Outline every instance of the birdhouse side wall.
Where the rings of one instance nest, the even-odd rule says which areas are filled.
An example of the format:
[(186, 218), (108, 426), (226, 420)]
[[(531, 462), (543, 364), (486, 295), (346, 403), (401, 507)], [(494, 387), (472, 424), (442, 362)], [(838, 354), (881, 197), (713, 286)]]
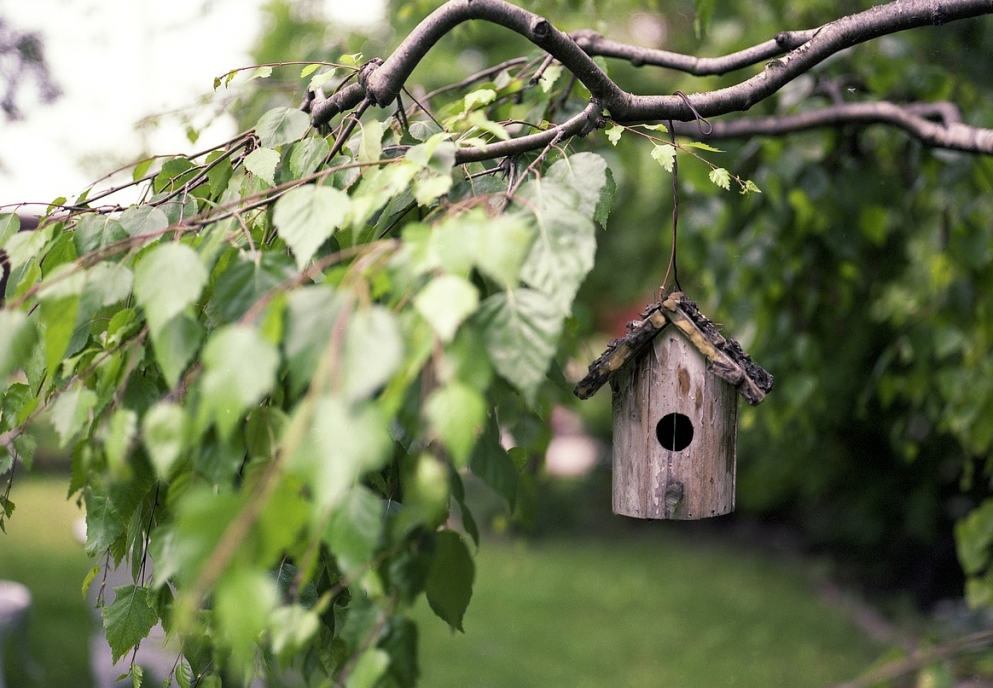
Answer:
[[(732, 387), (707, 369), (705, 359), (676, 328), (668, 328), (655, 339), (650, 350), (613, 379), (613, 511), (618, 514), (647, 519), (697, 519), (726, 514), (734, 510), (735, 491), (737, 394)], [(658, 422), (669, 414), (682, 414), (677, 440), (685, 441), (685, 423), (692, 424), (692, 438), (684, 448), (671, 450), (664, 447), (657, 433)]]

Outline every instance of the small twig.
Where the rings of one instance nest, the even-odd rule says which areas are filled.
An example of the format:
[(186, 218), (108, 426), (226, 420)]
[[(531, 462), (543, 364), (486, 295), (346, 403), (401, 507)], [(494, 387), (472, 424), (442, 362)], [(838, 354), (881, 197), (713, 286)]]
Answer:
[(521, 64), (527, 63), (531, 60), (525, 57), (516, 57), (480, 71), (456, 83), (440, 87), (429, 92), (422, 98), (426, 102), (437, 96), (452, 90), (460, 90), (469, 86), (478, 81), (486, 79), (494, 74), (498, 74), (508, 68)]
[(833, 688), (867, 688), (887, 682), (921, 669), (935, 662), (951, 658), (966, 652), (980, 650), (993, 644), (993, 630), (985, 630), (958, 638), (945, 644), (917, 652), (909, 657), (895, 660), (877, 668), (852, 681), (838, 684)]
[(419, 100), (405, 87), (402, 90), (418, 107), (424, 113), (440, 128), (444, 131), (444, 127), (427, 106), (425, 105)]

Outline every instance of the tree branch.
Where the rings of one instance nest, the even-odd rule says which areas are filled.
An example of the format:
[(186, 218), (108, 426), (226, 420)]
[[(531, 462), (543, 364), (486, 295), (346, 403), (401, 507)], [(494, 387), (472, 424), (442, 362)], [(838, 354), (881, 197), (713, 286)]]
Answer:
[(553, 142), (577, 136), (583, 137), (604, 125), (601, 106), (594, 100), (580, 113), (561, 124), (545, 130), (539, 133), (520, 137), (487, 145), (483, 147), (464, 147), (457, 150), (456, 157), (456, 164), (486, 160), (520, 154), (528, 151), (542, 149)]
[(719, 75), (765, 61), (804, 44), (815, 34), (815, 30), (782, 32), (773, 39), (752, 47), (721, 57), (697, 57), (674, 52), (631, 45), (605, 38), (594, 30), (584, 29), (569, 34), (588, 55), (625, 59), (635, 66), (649, 65), (681, 71), (696, 76)]
[[(500, 25), (523, 36), (563, 64), (591, 93), (594, 101), (620, 123), (673, 120), (686, 121), (747, 110), (826, 59), (847, 48), (890, 33), (993, 13), (993, 0), (898, 0), (835, 20), (816, 29), (779, 33), (774, 39), (723, 57), (700, 58), (621, 44), (587, 30), (567, 35), (539, 16), (502, 0), (452, 0), (428, 15), (384, 62), (372, 61), (364, 67), (357, 81), (326, 99), (310, 103), (313, 125), (322, 126), (340, 112), (356, 107), (365, 97), (383, 108), (393, 103), (408, 77), (435, 43), (463, 22), (477, 19)], [(795, 130), (846, 123), (883, 123), (898, 126), (930, 145), (972, 152), (991, 153), (991, 132), (950, 121), (939, 125), (911, 109), (889, 103), (840, 105), (801, 115), (723, 123), (715, 122), (715, 136), (738, 136), (783, 133), (784, 129)], [(719, 74), (770, 59), (762, 72), (729, 87), (682, 96), (670, 95), (632, 95), (613, 82), (593, 60), (591, 55), (602, 55), (686, 71), (692, 75)], [(461, 162), (494, 158), (544, 147), (553, 138), (588, 133), (592, 118), (587, 111), (546, 132), (459, 153)]]
[(719, 139), (779, 135), (818, 128), (837, 127), (849, 124), (887, 124), (905, 130), (928, 146), (976, 153), (993, 154), (993, 130), (963, 124), (955, 106), (948, 102), (901, 105), (885, 102), (841, 103), (793, 115), (779, 115), (712, 122), (712, 132), (703, 138), (691, 123), (674, 124), (677, 134), (698, 138)]

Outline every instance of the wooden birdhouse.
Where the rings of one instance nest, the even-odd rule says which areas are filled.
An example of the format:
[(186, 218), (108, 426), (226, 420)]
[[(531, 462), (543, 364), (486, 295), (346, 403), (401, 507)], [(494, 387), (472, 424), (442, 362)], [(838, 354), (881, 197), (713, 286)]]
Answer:
[(609, 343), (607, 350), (589, 366), (589, 373), (577, 386), (574, 393), (586, 400), (609, 380), (613, 393), (613, 513), (644, 519), (698, 519), (727, 514), (735, 508), (737, 397), (739, 393), (749, 404), (758, 405), (773, 386), (772, 376), (753, 362), (734, 339), (726, 339), (683, 293), (676, 292), (642, 312), (641, 319), (628, 324), (628, 334)]

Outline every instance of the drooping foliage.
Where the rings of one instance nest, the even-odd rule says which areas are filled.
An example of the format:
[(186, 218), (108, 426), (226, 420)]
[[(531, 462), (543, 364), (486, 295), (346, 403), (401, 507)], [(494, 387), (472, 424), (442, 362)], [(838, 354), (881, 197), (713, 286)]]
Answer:
[[(37, 424), (49, 423), (73, 462), (69, 494), (87, 507), (87, 552), (129, 565), (134, 578), (102, 612), (114, 658), (124, 657), (159, 620), (183, 642), (175, 679), (183, 687), (293, 671), (311, 684), (410, 686), (417, 680), (416, 628), (406, 612), (421, 597), (454, 629), (461, 629), (471, 594), (479, 527), (466, 504), (464, 478), (472, 473), (522, 518), (534, 511), (534, 468), (549, 443), (551, 408), (572, 398), (566, 370), (576, 366), (576, 340), (622, 307), (653, 298), (666, 266), (673, 161), (680, 173), (679, 281), (782, 381), (765, 406), (741, 416), (741, 503), (751, 511), (798, 514), (814, 534), (871, 550), (884, 542), (933, 544), (955, 505), (941, 481), (987, 481), (989, 381), (989, 313), (981, 296), (989, 279), (989, 159), (930, 151), (892, 131), (854, 127), (735, 144), (671, 139), (666, 126), (611, 123), (585, 139), (563, 138), (510, 157), (466, 163), (461, 157), (584, 112), (590, 94), (536, 49), (470, 25), (445, 39), (416, 75), (426, 86), (403, 93), (395, 110), (363, 106), (320, 128), (296, 104), (302, 94), (330, 93), (358, 81), (367, 59), (336, 45), (330, 60), (313, 54), (325, 36), (275, 3), (275, 40), (260, 47), (260, 62), (303, 62), (221, 74), (214, 88), (264, 85), (240, 107), (249, 133), (203, 154), (144, 160), (132, 169), (139, 197), (123, 209), (99, 189), (53, 203), (36, 232), (20, 232), (16, 214), (0, 214), (0, 247), (7, 253), (9, 275), (0, 324), (0, 473), (16, 478), (15, 457), (30, 466)], [(792, 112), (849, 87), (891, 98), (943, 98), (956, 93), (969, 109), (989, 104), (982, 71), (924, 66), (922, 39), (900, 37), (863, 45), (759, 106), (771, 114)], [(700, 49), (691, 19), (656, 20), (684, 50), (728, 52), (780, 30), (832, 19), (837, 8), (780, 3), (705, 5), (696, 27), (708, 42)], [(986, 506), (960, 523), (960, 547), (976, 602), (989, 598), (990, 509)], [(691, 91), (690, 79), (610, 65), (610, 75), (643, 92)], [(451, 48), (459, 39), (458, 56), (468, 63), (524, 57), (459, 87), (431, 93), (468, 75)], [(417, 2), (397, 9), (395, 25), (407, 31), (425, 11)], [(8, 484), (0, 499), (0, 524), (13, 513)], [(982, 49), (985, 33), (961, 29), (973, 50)], [(273, 54), (297, 36), (305, 54)], [(597, 29), (626, 31), (600, 10)]]

